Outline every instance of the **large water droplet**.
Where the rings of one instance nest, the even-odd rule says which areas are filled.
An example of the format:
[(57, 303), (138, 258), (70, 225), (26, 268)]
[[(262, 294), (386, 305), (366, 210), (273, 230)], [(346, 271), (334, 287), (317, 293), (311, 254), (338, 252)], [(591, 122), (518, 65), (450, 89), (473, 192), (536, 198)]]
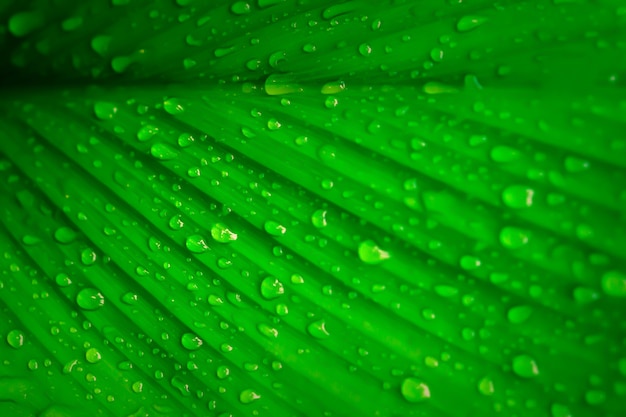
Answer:
[(534, 359), (527, 355), (518, 355), (513, 360), (512, 367), (514, 372), (518, 375), (524, 378), (533, 378), (539, 375), (539, 370), (537, 365)]
[(517, 185), (513, 185), (505, 188), (502, 194), (502, 198), (505, 205), (512, 208), (518, 209), (531, 207), (533, 203), (534, 190), (525, 186)]
[(414, 403), (423, 402), (431, 397), (430, 389), (428, 385), (422, 381), (418, 379), (410, 377), (405, 379), (402, 383), (401, 388), (401, 392), (404, 398), (408, 401)]
[(488, 396), (493, 395), (493, 394), (495, 390), (493, 381), (488, 377), (484, 377), (479, 381), (478, 385), (478, 389), (480, 393), (486, 396)]
[(278, 279), (274, 277), (267, 277), (262, 280), (260, 288), (262, 296), (267, 299), (273, 299), (278, 297), (284, 293), (284, 287), (282, 283)]
[(275, 221), (266, 221), (264, 225), (264, 228), (267, 233), (273, 236), (281, 236), (285, 234), (287, 230), (284, 226), (279, 223)]
[(56, 241), (63, 244), (67, 244), (72, 242), (76, 239), (77, 235), (73, 230), (67, 227), (59, 227), (59, 228), (55, 230), (54, 237)]
[(117, 112), (117, 108), (115, 104), (108, 102), (96, 102), (94, 105), (94, 112), (97, 118), (101, 120), (109, 120), (113, 118)]
[(191, 333), (184, 333), (181, 338), (181, 343), (184, 348), (188, 350), (198, 350), (203, 344), (203, 340), (196, 335)]
[(204, 238), (200, 235), (192, 235), (187, 238), (185, 242), (187, 249), (194, 253), (201, 253), (205, 252), (210, 249), (206, 243)]
[(222, 243), (229, 243), (237, 240), (237, 234), (233, 233), (227, 226), (221, 223), (217, 223), (212, 227), (211, 232), (212, 238), (216, 241)]
[(246, 389), (241, 392), (239, 398), (240, 402), (244, 404), (248, 404), (261, 398), (261, 395), (260, 395), (253, 390), (251, 389)]
[(311, 219), (313, 225), (317, 228), (322, 228), (327, 226), (327, 221), (326, 219), (327, 211), (322, 209), (318, 209), (312, 214)]
[(79, 307), (86, 310), (96, 310), (102, 307), (105, 303), (105, 299), (102, 293), (96, 289), (92, 288), (85, 288), (78, 293), (76, 297), (76, 301)]
[(24, 345), (25, 341), (25, 337), (24, 332), (20, 330), (15, 329), (8, 332), (6, 339), (8, 344), (12, 347), (16, 349), (20, 348)]
[(521, 247), (527, 244), (529, 240), (529, 232), (525, 230), (519, 228), (513, 227), (505, 227), (501, 230), (500, 237), (500, 241), (504, 247), (511, 249), (516, 249)]
[(92, 265), (96, 262), (97, 258), (97, 254), (94, 250), (90, 248), (87, 248), (82, 251), (81, 252), (81, 262), (85, 265), (87, 266)]
[(367, 264), (378, 264), (390, 258), (390, 254), (386, 251), (382, 250), (374, 241), (370, 240), (365, 241), (361, 242), (358, 248), (358, 255), (361, 260), (362, 261)]
[(310, 324), (307, 328), (308, 333), (312, 336), (318, 339), (327, 339), (330, 335), (325, 326), (325, 320), (319, 320)]
[(162, 143), (156, 143), (151, 146), (150, 152), (153, 157), (159, 160), (170, 160), (175, 159), (178, 155), (178, 151), (166, 144)]
[(533, 312), (533, 308), (529, 306), (522, 305), (520, 306), (513, 307), (508, 311), (507, 316), (508, 320), (512, 323), (517, 324), (521, 323), (527, 320)]
[(87, 361), (91, 363), (95, 363), (99, 362), (102, 358), (101, 353), (95, 348), (91, 348), (86, 351), (85, 357)]
[(175, 98), (171, 98), (164, 101), (163, 106), (166, 112), (172, 115), (175, 115), (183, 113), (185, 109), (184, 108), (180, 102), (180, 100)]

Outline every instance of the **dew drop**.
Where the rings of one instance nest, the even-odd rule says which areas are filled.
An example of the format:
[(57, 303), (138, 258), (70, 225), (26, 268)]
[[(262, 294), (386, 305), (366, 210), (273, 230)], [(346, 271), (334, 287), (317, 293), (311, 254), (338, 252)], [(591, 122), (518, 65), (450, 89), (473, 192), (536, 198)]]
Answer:
[(8, 29), (15, 37), (22, 37), (27, 35), (42, 26), (44, 22), (44, 17), (42, 13), (38, 12), (21, 12), (13, 15), (9, 20)]
[(172, 98), (165, 100), (163, 103), (163, 107), (166, 112), (172, 115), (175, 115), (183, 113), (185, 109), (184, 108), (180, 102), (180, 100), (176, 98)]
[(114, 117), (118, 110), (115, 104), (108, 102), (96, 102), (94, 105), (94, 112), (97, 118), (101, 120), (109, 120)]
[(527, 244), (529, 240), (529, 233), (525, 230), (519, 228), (513, 227), (504, 227), (500, 233), (500, 241), (502, 245), (506, 248), (511, 249), (516, 249), (521, 247)]
[(152, 156), (157, 159), (165, 161), (174, 159), (178, 156), (178, 152), (175, 149), (168, 145), (163, 143), (157, 143), (152, 145), (150, 151)]
[(490, 155), (492, 159), (496, 162), (503, 163), (507, 163), (512, 162), (520, 158), (520, 154), (518, 150), (510, 147), (504, 146), (495, 146), (491, 151)]
[(250, 4), (244, 1), (238, 1), (231, 6), (231, 10), (234, 14), (239, 15), (247, 14), (251, 12), (251, 8)]
[(194, 138), (191, 134), (187, 133), (183, 133), (179, 135), (177, 142), (180, 147), (185, 148), (190, 146), (194, 143), (195, 139)]
[(526, 378), (533, 378), (539, 375), (539, 370), (537, 365), (534, 359), (527, 355), (518, 355), (513, 360), (512, 367), (514, 372), (521, 377)]
[(25, 341), (25, 336), (24, 332), (20, 330), (15, 329), (8, 332), (6, 339), (8, 344), (12, 347), (16, 349), (20, 348), (24, 345)]
[(616, 297), (626, 297), (626, 275), (620, 272), (613, 270), (605, 273), (602, 277), (601, 285), (604, 292), (608, 295)]
[(264, 228), (267, 233), (273, 236), (281, 236), (285, 234), (287, 230), (284, 226), (279, 223), (275, 221), (266, 221), (264, 225)]
[(502, 198), (505, 205), (512, 208), (518, 209), (531, 207), (533, 203), (534, 190), (525, 186), (517, 185), (513, 185), (505, 188), (502, 194)]
[(243, 390), (240, 394), (239, 399), (242, 404), (249, 404), (261, 398), (261, 396), (251, 389), (245, 389), (247, 390)]
[(327, 211), (322, 209), (318, 209), (312, 214), (311, 219), (313, 225), (317, 228), (323, 228), (327, 226), (327, 218), (326, 220)]
[(268, 129), (274, 131), (275, 131), (281, 128), (282, 124), (276, 119), (275, 118), (271, 118), (267, 123)]
[(422, 381), (413, 377), (404, 379), (401, 386), (401, 394), (408, 402), (417, 403), (427, 400), (431, 397), (430, 389), (428, 385)]
[(390, 254), (386, 251), (382, 250), (373, 240), (367, 240), (360, 243), (358, 249), (358, 255), (362, 262), (373, 265), (378, 264), (390, 258)]
[(315, 338), (320, 339), (327, 339), (330, 335), (325, 326), (325, 320), (318, 320), (308, 325), (307, 330), (309, 334)]
[(210, 249), (206, 243), (204, 238), (200, 235), (192, 235), (187, 238), (185, 242), (187, 249), (194, 253), (203, 253)]
[(73, 230), (67, 227), (60, 227), (54, 231), (54, 239), (58, 242), (63, 244), (67, 244), (72, 242), (76, 239), (77, 235)]
[(365, 43), (364, 43), (360, 45), (358, 49), (360, 54), (363, 56), (367, 57), (368, 56), (372, 53), (372, 49), (371, 46)]
[(554, 403), (551, 407), (551, 413), (552, 417), (572, 417), (572, 415), (568, 407), (564, 405), (558, 403)]
[(81, 262), (85, 265), (87, 266), (92, 265), (96, 262), (97, 258), (97, 254), (94, 250), (90, 248), (87, 248), (82, 251), (81, 252)]
[(480, 393), (486, 396), (490, 396), (494, 394), (494, 384), (492, 380), (488, 377), (484, 377), (479, 381), (478, 385), (478, 389)]
[(203, 340), (196, 335), (191, 333), (184, 333), (181, 338), (181, 343), (184, 348), (188, 350), (194, 351), (199, 349), (203, 344)]
[(229, 243), (237, 240), (238, 235), (232, 232), (227, 226), (222, 223), (216, 223), (211, 230), (211, 235), (214, 240), (221, 243)]
[(96, 289), (92, 288), (85, 288), (78, 293), (76, 297), (76, 301), (79, 307), (86, 310), (96, 310), (102, 307), (105, 303), (105, 299), (102, 293)]
[(277, 298), (283, 294), (284, 294), (284, 287), (282, 283), (278, 279), (274, 277), (267, 277), (262, 280), (260, 288), (262, 296), (267, 299), (273, 299)]
[(86, 351), (85, 357), (88, 362), (94, 364), (98, 362), (102, 359), (101, 353), (95, 348), (91, 348)]
[(510, 322), (514, 324), (518, 324), (523, 322), (527, 320), (533, 312), (533, 307), (523, 305), (521, 306), (512, 307), (507, 313), (507, 317)]
[(474, 29), (483, 24), (487, 19), (483, 17), (479, 16), (468, 15), (461, 18), (457, 23), (456, 27), (459, 32), (466, 32)]
[(158, 128), (152, 125), (144, 125), (137, 133), (137, 137), (139, 141), (144, 142), (149, 140), (153, 137), (158, 134), (159, 130)]

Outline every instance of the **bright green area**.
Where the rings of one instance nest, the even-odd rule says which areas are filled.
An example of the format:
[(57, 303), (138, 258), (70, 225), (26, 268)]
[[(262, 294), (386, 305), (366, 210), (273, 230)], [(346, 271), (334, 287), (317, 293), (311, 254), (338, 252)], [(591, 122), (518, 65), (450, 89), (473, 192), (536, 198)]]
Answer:
[(413, 416), (620, 417), (626, 413), (626, 8), (618, 0), (396, 0), (392, 1), (266, 0), (248, 1), (148, 0), (38, 1), (7, 1), (0, 5), (0, 40), (2, 77), (0, 143), (0, 416), (75, 417), (88, 416), (321, 416)]

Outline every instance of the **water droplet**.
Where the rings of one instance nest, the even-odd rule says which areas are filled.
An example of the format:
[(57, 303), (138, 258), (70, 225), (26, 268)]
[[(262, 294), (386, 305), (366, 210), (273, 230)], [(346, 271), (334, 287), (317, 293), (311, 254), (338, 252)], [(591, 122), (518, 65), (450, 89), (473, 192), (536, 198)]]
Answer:
[(603, 404), (606, 400), (606, 394), (604, 391), (596, 390), (590, 390), (585, 393), (585, 401), (590, 405), (598, 405)]
[(118, 110), (115, 104), (108, 102), (96, 102), (94, 105), (94, 112), (97, 118), (101, 120), (109, 120), (114, 117)]
[(360, 54), (363, 56), (367, 57), (368, 56), (372, 53), (372, 49), (371, 46), (365, 43), (364, 43), (360, 45), (358, 49)]
[(269, 299), (273, 299), (278, 297), (284, 294), (284, 287), (282, 283), (278, 279), (274, 277), (267, 277), (262, 280), (260, 290), (261, 288), (261, 293), (264, 298)]
[(556, 403), (553, 403), (551, 407), (551, 413), (552, 417), (572, 417), (572, 415), (568, 407), (564, 405)]
[(346, 87), (345, 82), (341, 81), (335, 81), (333, 82), (329, 82), (325, 84), (324, 85), (321, 90), (321, 93), (327, 95), (336, 94), (340, 93), (344, 91)]
[(494, 394), (494, 384), (490, 377), (484, 377), (479, 381), (478, 385), (478, 389), (480, 393), (486, 396), (489, 396)]
[(311, 219), (313, 225), (317, 228), (322, 228), (327, 226), (327, 221), (326, 219), (327, 211), (322, 209), (318, 209), (312, 214)]
[(268, 128), (273, 131), (280, 129), (280, 128), (282, 125), (277, 119), (273, 118), (271, 118), (267, 123)]
[(183, 113), (185, 109), (184, 108), (180, 102), (180, 100), (175, 98), (171, 98), (164, 101), (163, 106), (164, 110), (168, 113), (172, 115), (175, 115)]
[(191, 134), (187, 133), (182, 133), (178, 138), (177, 142), (180, 147), (185, 148), (190, 146), (194, 143), (195, 139), (194, 138)]
[(59, 228), (55, 230), (54, 237), (56, 241), (63, 244), (67, 244), (72, 242), (76, 239), (77, 235), (73, 230), (67, 227), (59, 227)]
[(460, 263), (461, 268), (465, 269), (466, 270), (474, 270), (478, 269), (481, 265), (481, 262), (479, 258), (472, 256), (466, 255), (461, 258)]
[(92, 265), (96, 262), (97, 258), (97, 254), (94, 250), (90, 248), (85, 248), (81, 253), (81, 262), (85, 265), (87, 266)]
[(534, 359), (527, 355), (518, 355), (513, 360), (512, 367), (514, 372), (518, 375), (524, 378), (533, 378), (539, 375), (539, 370), (537, 365)]
[(191, 333), (184, 333), (181, 338), (181, 343), (184, 348), (188, 350), (192, 350), (192, 351), (200, 349), (200, 348), (203, 344), (203, 340), (196, 335)]
[(91, 43), (91, 47), (96, 53), (102, 57), (104, 57), (107, 55), (112, 37), (104, 35), (100, 35), (92, 38)]
[(626, 275), (620, 272), (613, 270), (605, 273), (602, 278), (601, 286), (605, 293), (611, 296), (618, 297), (626, 297)]
[(590, 165), (589, 161), (579, 158), (570, 156), (565, 159), (565, 168), (568, 172), (575, 173), (583, 172), (589, 169)]
[(152, 125), (145, 125), (137, 132), (137, 136), (138, 140), (144, 142), (149, 140), (154, 136), (158, 134), (159, 130), (158, 128)]
[(223, 365), (221, 366), (219, 366), (216, 371), (216, 374), (219, 379), (224, 379), (228, 377), (230, 373), (230, 371), (228, 367)]
[(405, 399), (409, 402), (416, 403), (425, 401), (431, 397), (430, 389), (428, 385), (422, 381), (413, 377), (404, 379), (401, 386), (401, 393)]
[(152, 156), (157, 159), (167, 161), (165, 160), (170, 160), (174, 159), (178, 156), (178, 152), (175, 149), (168, 145), (163, 143), (157, 143), (152, 145), (150, 151)]
[(444, 52), (442, 48), (436, 47), (437, 48), (433, 48), (430, 53), (431, 59), (435, 62), (439, 62), (443, 61), (444, 56)]
[[(273, 74), (268, 76), (263, 87), (267, 95), (282, 95), (296, 93), (303, 91), (303, 89), (297, 82), (293, 75), (289, 74)], [(275, 119), (271, 119), (272, 127), (268, 121), (268, 127), (272, 130), (276, 130), (281, 126)]]
[(360, 243), (358, 249), (358, 255), (362, 262), (373, 265), (378, 264), (390, 258), (390, 254), (386, 251), (382, 250), (373, 240), (367, 240)]
[(64, 20), (61, 24), (63, 30), (66, 31), (73, 31), (79, 28), (83, 23), (83, 18), (79, 16), (75, 16), (77, 17), (72, 17)]
[(86, 351), (85, 357), (87, 361), (93, 364), (99, 362), (102, 358), (101, 353), (95, 348), (91, 348)]
[(490, 155), (492, 159), (496, 162), (503, 163), (507, 163), (512, 162), (520, 158), (520, 153), (517, 149), (505, 146), (495, 146), (491, 151)]
[(443, 297), (451, 297), (457, 295), (459, 291), (458, 288), (452, 286), (444, 285), (437, 285), (439, 286), (435, 286), (435, 292), (439, 295)]
[(513, 185), (505, 188), (502, 194), (502, 198), (505, 205), (512, 208), (518, 209), (531, 207), (533, 203), (534, 190), (525, 186), (517, 185)]
[(9, 25), (8, 23), (9, 30), (14, 36), (19, 37), (25, 36), (42, 26), (44, 22), (44, 17), (42, 13), (38, 12), (20, 12), (13, 15), (9, 20)]
[(71, 285), (72, 282), (69, 276), (65, 273), (59, 273), (55, 278), (56, 284), (62, 287), (66, 287), (70, 285)]
[(211, 235), (214, 240), (221, 243), (229, 243), (237, 240), (238, 235), (234, 233), (225, 225), (221, 223), (216, 223), (211, 230)]
[(269, 338), (277, 338), (278, 336), (278, 330), (264, 323), (260, 323), (257, 327), (260, 333)]
[(86, 310), (96, 310), (102, 307), (105, 303), (105, 299), (102, 293), (96, 289), (92, 288), (85, 288), (78, 293), (76, 297), (76, 301), (79, 307)]
[(249, 14), (251, 10), (251, 5), (244, 1), (238, 1), (231, 6), (231, 10), (234, 14), (238, 15)]
[(261, 398), (261, 396), (251, 389), (246, 389), (241, 392), (239, 398), (240, 402), (244, 404), (248, 404), (253, 402)]
[(16, 349), (20, 348), (24, 345), (25, 341), (25, 336), (24, 332), (20, 330), (15, 329), (8, 332), (6, 339), (8, 344), (12, 347)]
[(521, 323), (527, 320), (533, 312), (533, 308), (529, 306), (521, 305), (523, 306), (517, 306), (512, 308), (508, 310), (507, 316), (508, 320), (512, 323), (517, 324)]
[(279, 223), (275, 221), (266, 221), (264, 225), (264, 228), (267, 233), (273, 236), (281, 236), (285, 234), (287, 230), (284, 226)]
[(506, 248), (512, 249), (516, 249), (521, 247), (527, 244), (529, 240), (529, 232), (525, 230), (519, 228), (513, 227), (505, 227), (501, 230), (500, 237), (500, 241), (502, 245)]
[(29, 246), (35, 245), (41, 242), (41, 238), (40, 240), (38, 237), (30, 235), (24, 235), (22, 239), (23, 244)]
[(483, 24), (486, 20), (488, 19), (480, 16), (475, 16), (469, 15), (461, 18), (457, 23), (457, 30), (460, 32), (466, 32), (474, 29)]
[(312, 336), (318, 339), (327, 339), (330, 335), (325, 326), (325, 320), (319, 320), (310, 324), (307, 328), (308, 333)]
[(204, 238), (200, 235), (192, 235), (187, 238), (185, 242), (187, 249), (194, 253), (201, 253), (205, 252), (210, 249), (206, 243)]
[(133, 61), (132, 57), (126, 56), (115, 56), (111, 61), (111, 66), (114, 71), (118, 73), (123, 73)]

